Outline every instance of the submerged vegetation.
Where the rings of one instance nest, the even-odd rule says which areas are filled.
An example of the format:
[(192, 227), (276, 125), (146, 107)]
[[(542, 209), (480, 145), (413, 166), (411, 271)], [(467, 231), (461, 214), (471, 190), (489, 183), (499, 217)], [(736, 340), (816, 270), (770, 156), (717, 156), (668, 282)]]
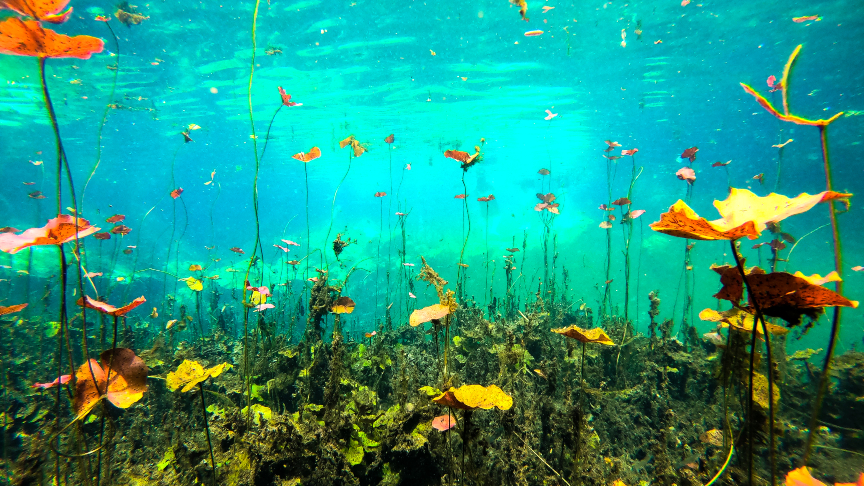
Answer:
[[(446, 164), (462, 192), (443, 195), (430, 179), (428, 195), (402, 192), (402, 180), (411, 167), (389, 130), (360, 138), (387, 144), (388, 181), (368, 191), (372, 216), (336, 219), (354, 193), (340, 192), (380, 147), (357, 140), (349, 123), (333, 129), (331, 146), (350, 149), (338, 169), (319, 167), (324, 142), (303, 139), (304, 153), (267, 153), (271, 137), (293, 135), (301, 104), (281, 86), (272, 90), (266, 133), (256, 130), (253, 100), (260, 1), (254, 3), (247, 95), (255, 173), (238, 213), (255, 227), (252, 247), (235, 246), (235, 229), (214, 210), (224, 179), (209, 171), (209, 239), (205, 258), (186, 229), (197, 224), (175, 173), (178, 152), (196, 147), (199, 125), (185, 122), (175, 131), (170, 183), (136, 225), (109, 205), (80, 199), (46, 74), (47, 59), (74, 58), (83, 61), (104, 50), (104, 41), (88, 35), (66, 36), (44, 26), (70, 20), (69, 0), (0, 0), (0, 8), (12, 12), (0, 22), (0, 53), (36, 58), (42, 101), (53, 132), (56, 160), (43, 164), (56, 173), (55, 193), (29, 192), (30, 200), (49, 199), (33, 214), (18, 217), (34, 222), (29, 229), (0, 229), (0, 251), (19, 275), (2, 287), (2, 480), (15, 485), (597, 485), (804, 485), (864, 483), (864, 352), (840, 347), (841, 310), (859, 306), (843, 293), (840, 222), (854, 194), (834, 190), (826, 128), (843, 114), (813, 121), (789, 112), (789, 78), (801, 46), (788, 59), (780, 81), (769, 79), (768, 86), (782, 94), (783, 112), (746, 83), (741, 87), (779, 121), (819, 128), (825, 191), (815, 194), (761, 196), (731, 184), (729, 162), (713, 164), (726, 170), (728, 197), (714, 204), (721, 218), (709, 221), (692, 209), (710, 200), (695, 192), (697, 146), (687, 148), (674, 160), (688, 165), (665, 175), (686, 189), (685, 200), (661, 194), (666, 210), (649, 227), (663, 246), (668, 236), (684, 239), (681, 267), (683, 310), (677, 311), (679, 291), (642, 268), (643, 251), (655, 250), (642, 235), (650, 184), (641, 177), (656, 169), (636, 162), (652, 150), (648, 142), (639, 150), (605, 139), (605, 191), (601, 222), (580, 221), (595, 247), (583, 250), (602, 267), (602, 278), (578, 288), (595, 294), (577, 296), (572, 281), (593, 278), (561, 249), (574, 229), (563, 218), (588, 207), (561, 183), (552, 193), (553, 157), (539, 172), (539, 191), (520, 187), (520, 203), (539, 225), (524, 230), (520, 247), (514, 234), (507, 249), (489, 225), (502, 196), (471, 197), (466, 179), (497, 163), (486, 142), (440, 141), (436, 163)], [(790, 218), (803, 220), (824, 207), (829, 211), (834, 267), (826, 276), (788, 272), (797, 239), (779, 226)], [(258, 196), (264, 154), (292, 163), (292, 186), (306, 201), (305, 209), (278, 207), (287, 222), (280, 234), (260, 224), (269, 207)], [(455, 246), (421, 256), (409, 243), (419, 216), (411, 211), (423, 198), (434, 199), (436, 217), (462, 221), (462, 231), (444, 235)], [(787, 354), (787, 340), (817, 326), (828, 311), (831, 325), (817, 346)], [(113, 15), (127, 30), (155, 21), (142, 8), (123, 1)], [(320, 170), (336, 183), (332, 194), (310, 193), (309, 174)], [(693, 258), (694, 241), (719, 241), (710, 266)], [(119, 43), (108, 15), (100, 14), (116, 43), (111, 107), (119, 69)], [(142, 233), (157, 240), (155, 251), (139, 260)], [(165, 228), (144, 222), (155, 209), (171, 218)], [(703, 295), (717, 300), (694, 319), (694, 304)], [(97, 179), (103, 152), (100, 146), (87, 183)], [(660, 317), (668, 294), (675, 292), (670, 318)], [(405, 164), (394, 192), (393, 160)], [(747, 266), (746, 250), (758, 251), (759, 265)], [(511, 0), (524, 21), (531, 5)], [(762, 245), (771, 248), (770, 266), (762, 264)], [(283, 57), (282, 49), (268, 44), (265, 55)], [(742, 241), (771, 238), (748, 249)], [(558, 114), (546, 109), (547, 130)], [(615, 184), (619, 167), (630, 175)], [(98, 127), (100, 145), (107, 112)], [(529, 248), (537, 256), (526, 269)]]

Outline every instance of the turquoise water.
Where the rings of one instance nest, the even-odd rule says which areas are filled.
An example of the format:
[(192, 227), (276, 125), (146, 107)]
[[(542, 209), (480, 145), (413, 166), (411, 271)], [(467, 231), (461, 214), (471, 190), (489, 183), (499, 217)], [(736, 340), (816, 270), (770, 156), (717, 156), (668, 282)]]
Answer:
[[(105, 38), (105, 51), (87, 60), (49, 60), (47, 76), (79, 197), (95, 162), (100, 162), (87, 188), (80, 213), (96, 223), (115, 213), (124, 213), (133, 232), (119, 243), (138, 245), (136, 255), (118, 255), (114, 268), (106, 265), (116, 241), (89, 248), (88, 270), (105, 272), (100, 284), (159, 302), (163, 275), (139, 270), (152, 267), (185, 277), (189, 263), (206, 264), (227, 291), (241, 279), (226, 269), (242, 266), (231, 246), (251, 254), (256, 234), (252, 204), (256, 160), (270, 131), (258, 178), (259, 218), (265, 283), (284, 282), (285, 262), (323, 247), (331, 264), (330, 242), (338, 231), (358, 240), (340, 258), (347, 268), (361, 261), (362, 277), (352, 279), (350, 293), (358, 301), (357, 330), (365, 329), (386, 302), (405, 307), (405, 280), (386, 296), (386, 269), (394, 280), (402, 269), (397, 211), (410, 214), (405, 220), (405, 262), (419, 264), (420, 254), (454, 282), (466, 226), (459, 163), (442, 155), (445, 149), (470, 151), (484, 137), (484, 161), (464, 173), (471, 229), (465, 252), (469, 294), (486, 303), (486, 244), (494, 266), (501, 267), (504, 248), (528, 246), (515, 256), (524, 273), (517, 287), (522, 294), (535, 291), (541, 263), (542, 222), (533, 208), (539, 191), (556, 193), (561, 211), (551, 224), (558, 243), (558, 271), (567, 267), (571, 302), (581, 298), (596, 310), (604, 292), (605, 234), (598, 205), (607, 201), (606, 139), (640, 149), (634, 164), (643, 170), (632, 191), (633, 207), (647, 210), (635, 227), (630, 260), (640, 288), (629, 293), (639, 328), (647, 323), (645, 294), (656, 287), (679, 304), (662, 308), (670, 317), (683, 308), (683, 241), (651, 232), (646, 226), (687, 191), (687, 183), (675, 178), (683, 149), (699, 146), (691, 206), (713, 219), (712, 200), (726, 197), (727, 171), (710, 163), (730, 160), (728, 182), (764, 195), (773, 190), (791, 196), (825, 189), (817, 128), (778, 122), (754, 102), (737, 83), (746, 82), (779, 104), (779, 92), (768, 96), (765, 78), (782, 74), (783, 63), (798, 43), (804, 45), (792, 74), (790, 101), (795, 113), (815, 118), (846, 112), (829, 130), (835, 189), (858, 193), (857, 145), (861, 143), (861, 72), (853, 66), (862, 21), (853, 9), (834, 3), (762, 3), (732, 8), (714, 4), (609, 3), (593, 5), (531, 2), (527, 22), (506, 2), (404, 4), (307, 2), (262, 4), (259, 9), (251, 100), (258, 140), (253, 143), (248, 108), (253, 4), (138, 6), (149, 19), (128, 28), (113, 21), (120, 49), (95, 14), (114, 10), (111, 4), (74, 4), (74, 14), (59, 31)], [(0, 65), (7, 83), (0, 89), (3, 131), (2, 224), (22, 228), (37, 226), (51, 215), (56, 199), (28, 200), (32, 188), (54, 195), (53, 139), (39, 88), (37, 62), (31, 58), (4, 56)], [(833, 269), (826, 207), (783, 222), (784, 231), (798, 237), (822, 227), (798, 244), (788, 269), (824, 274)], [(717, 280), (706, 266), (730, 261), (725, 243), (699, 242), (693, 252), (696, 310), (713, 305)], [(854, 199), (851, 212), (841, 217), (848, 296), (860, 293), (859, 276), (848, 269), (862, 261)], [(611, 301), (623, 307), (620, 216), (612, 231)], [(612, 163), (611, 199), (626, 195), (633, 165), (627, 156)], [(308, 164), (309, 237), (306, 242), (306, 189), (302, 164), (289, 156), (319, 146), (323, 156)], [(860, 310), (844, 313), (844, 344), (860, 340)], [(353, 133), (370, 151), (353, 161), (337, 142)], [(280, 102), (277, 86), (282, 86), (303, 106), (284, 107), (268, 125)], [(287, 255), (273, 247), (282, 237), (302, 243)], [(417, 307), (434, 300), (434, 292), (417, 285)], [(499, 298), (506, 292), (502, 267), (491, 285)], [(201, 127), (186, 145), (180, 133), (193, 122)], [(26, 253), (3, 259), (17, 270), (26, 261)], [(779, 142), (794, 139), (782, 152), (782, 172), (778, 178)], [(819, 14), (823, 20), (794, 23), (792, 17)], [(180, 202), (165, 197), (176, 186), (185, 189)], [(121, 107), (109, 110), (98, 140), (104, 106), (111, 101)], [(309, 258), (316, 267), (325, 264), (319, 253)], [(824, 336), (819, 325), (811, 336), (819, 343)], [(744, 250), (750, 264), (757, 260), (756, 251)], [(9, 290), (20, 295), (21, 289), (12, 277)], [(538, 37), (523, 35), (534, 28), (545, 31)], [(475, 198), (495, 194), (488, 206)], [(94, 253), (103, 255), (102, 266), (92, 263)], [(559, 115), (546, 122), (546, 108)], [(30, 278), (46, 278), (44, 267)], [(764, 172), (764, 185), (751, 178)], [(116, 93), (108, 99), (116, 73)], [(119, 60), (119, 71), (105, 69)], [(396, 143), (383, 143), (392, 132)]]

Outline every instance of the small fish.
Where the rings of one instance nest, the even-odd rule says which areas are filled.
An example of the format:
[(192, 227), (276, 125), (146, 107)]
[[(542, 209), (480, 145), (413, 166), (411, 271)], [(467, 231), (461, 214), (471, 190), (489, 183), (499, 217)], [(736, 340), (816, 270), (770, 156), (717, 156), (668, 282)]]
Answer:
[(466, 195), (464, 194), (459, 194), (453, 197), (456, 199), (466, 199)]
[(202, 128), (198, 125), (193, 123), (194, 124), (189, 124), (186, 128), (190, 131), (201, 129)]
[(364, 333), (365, 338), (369, 339), (370, 338), (375, 337), (373, 336), (377, 335), (377, 331), (372, 331), (374, 332), (368, 333), (370, 332)]
[(790, 138), (785, 142), (780, 144), (772, 145), (773, 148), (782, 148), (786, 146), (788, 144), (794, 141), (795, 140)]
[(291, 240), (287, 240), (283, 239), (281, 241), (287, 244), (287, 245), (296, 246), (301, 246), (300, 244), (295, 242)]
[(18, 270), (17, 273), (20, 274), (25, 275), (29, 275), (29, 272), (25, 270)]
[(719, 161), (712, 164), (712, 167), (720, 167), (729, 165), (731, 162), (731, 160), (730, 160), (726, 162)]
[(396, 212), (395, 215), (400, 216), (406, 216), (406, 214), (401, 212)]
[(663, 42), (663, 41), (659, 39), (654, 42), (655, 45), (662, 44)]
[(721, 345), (725, 343), (724, 337), (715, 331), (715, 332), (704, 333), (702, 337), (704, 341), (709, 342), (716, 345)]
[(467, 264), (461, 263), (458, 264), (460, 267), (467, 268), (470, 266)]
[(35, 182), (23, 182), (24, 185), (35, 185)]
[(379, 197), (377, 198), (384, 197), (388, 194), (385, 192), (376, 192), (374, 195), (374, 197)]
[(5, 227), (0, 228), (0, 234), (7, 233), (15, 233), (21, 231), (19, 229), (12, 227), (7, 226)]
[(300, 262), (296, 260), (291, 260), (287, 262), (287, 264), (292, 265), (299, 265)]
[(180, 133), (183, 135), (184, 139), (184, 143), (194, 142), (194, 141), (191, 137), (188, 131), (184, 131)]
[(759, 173), (751, 179), (759, 181), (760, 184), (764, 184), (764, 173)]
[(518, 248), (507, 248), (506, 251), (513, 253), (518, 252), (521, 250)]
[(406, 164), (405, 170), (411, 170), (411, 164)]
[(432, 56), (436, 56), (437, 55), (436, 52), (430, 49), (430, 53)]
[(548, 121), (549, 120), (553, 119), (553, 118), (558, 116), (558, 113), (553, 113), (548, 109), (544, 111), (547, 113), (547, 116), (543, 118)]
[(548, 6), (544, 6), (542, 7), (543, 13), (549, 12), (548, 11), (555, 8), (555, 7)]
[[(169, 321), (168, 321), (166, 325), (166, 330), (170, 330), (178, 321), (177, 319), (173, 319)], [(224, 311), (224, 308), (223, 309)]]
[(852, 270), (857, 272), (860, 271), (864, 270), (864, 266), (856, 266), (851, 268)]
[(540, 369), (534, 369), (533, 371), (538, 375), (543, 378), (546, 379), (548, 379), (547, 375)]
[(586, 303), (582, 303), (579, 308), (580, 311), (584, 311), (586, 309), (587, 305)]
[(241, 249), (238, 247), (233, 247), (229, 250), (239, 254), (245, 254), (245, 252)]
[(46, 199), (46, 198), (41, 191), (34, 191), (30, 193), (27, 196), (33, 199)]
[(308, 278), (307, 281), (314, 282), (318, 282), (318, 278), (316, 277), (310, 277), (312, 278)]
[(528, 37), (535, 36), (539, 36), (543, 34), (545, 32), (541, 30), (532, 30), (524, 33), (524, 35)]
[(413, 267), (416, 265), (412, 263), (403, 263), (403, 266), (412, 267)]
[(416, 300), (416, 296), (411, 292), (408, 293), (408, 294), (410, 298), (415, 298)]
[(624, 156), (632, 156), (640, 150), (637, 148), (633, 148), (635, 149), (623, 150), (622, 149), (621, 155)]
[(543, 176), (548, 175), (551, 173), (548, 169), (542, 168), (538, 171), (538, 174), (543, 175)]
[(152, 311), (149, 316), (151, 318), (158, 318), (158, 314), (159, 315), (156, 307), (153, 307)]
[(125, 281), (125, 277), (124, 277), (120, 276), (122, 277), (117, 277), (116, 280), (117, 282), (121, 282)]

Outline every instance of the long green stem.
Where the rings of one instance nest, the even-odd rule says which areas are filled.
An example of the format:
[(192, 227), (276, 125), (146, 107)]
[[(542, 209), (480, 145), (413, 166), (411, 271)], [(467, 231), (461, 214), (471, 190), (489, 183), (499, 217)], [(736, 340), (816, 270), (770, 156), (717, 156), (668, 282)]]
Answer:
[[(831, 332), (822, 371), (820, 376), (817, 394), (814, 404), (814, 408), (809, 423), (809, 429), (804, 451), (801, 461), (801, 466), (808, 463), (815, 439), (822, 402), (828, 386), (831, 363), (839, 334), (841, 307), (835, 306), (833, 311)], [(836, 212), (834, 208), (834, 201), (829, 201), (829, 213), (832, 229), (835, 269), (839, 274), (842, 270), (842, 253), (839, 229)], [(826, 182), (826, 190), (831, 191), (833, 186), (829, 158), (827, 138), (827, 126), (820, 126), (820, 137), (822, 148), (823, 164)], [(842, 294), (842, 281), (838, 279), (835, 283), (835, 290), (838, 294)]]
[[(246, 272), (246, 280), (248, 281), (252, 266), (255, 261), (255, 256), (260, 244), (260, 226), (258, 214), (258, 193), (257, 188), (260, 165), (257, 148), (257, 137), (255, 133), (254, 113), (252, 102), (252, 85), (254, 76), (256, 49), (256, 25), (261, 0), (256, 0), (253, 16), (251, 35), (252, 53), (250, 64), (250, 71), (247, 91), (248, 107), (252, 136), (255, 161), (255, 175), (253, 187), (253, 203), (256, 227), (256, 239)], [(246, 418), (247, 427), (251, 421), (252, 408), (251, 403), (251, 373), (249, 367), (248, 332), (248, 324), (249, 308), (245, 307), (247, 303), (247, 286), (243, 285), (244, 320), (243, 358), (244, 366), (244, 385), (246, 389), (247, 414)], [(263, 272), (263, 260), (262, 262), (262, 274)], [(262, 250), (262, 261), (263, 259), (263, 248)]]

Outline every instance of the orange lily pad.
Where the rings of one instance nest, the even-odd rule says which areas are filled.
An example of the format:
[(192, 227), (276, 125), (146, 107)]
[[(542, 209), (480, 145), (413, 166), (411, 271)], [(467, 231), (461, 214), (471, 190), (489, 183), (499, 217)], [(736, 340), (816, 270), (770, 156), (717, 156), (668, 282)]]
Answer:
[(77, 305), (96, 310), (105, 314), (117, 317), (125, 316), (128, 312), (146, 302), (146, 299), (142, 296), (137, 298), (127, 305), (117, 308), (106, 303), (100, 302), (90, 298), (89, 296), (85, 296), (77, 301)]
[(68, 58), (89, 59), (93, 53), (102, 52), (104, 45), (103, 41), (91, 36), (81, 35), (72, 37), (57, 33), (49, 29), (43, 29), (39, 21), (24, 21), (16, 17), (10, 17), (0, 23), (0, 52), (13, 55), (47, 58)]
[(479, 385), (463, 385), (457, 389), (452, 387), (448, 390), (432, 400), (441, 405), (464, 410), (489, 409), (495, 407), (501, 410), (507, 410), (511, 408), (513, 404), (513, 399), (497, 386), (493, 384), (486, 387)]
[(11, 314), (19, 312), (28, 306), (28, 302), (27, 303), (9, 306), (0, 306), (0, 316)]
[[(839, 294), (821, 286), (812, 283), (806, 278), (797, 276), (784, 272), (775, 272), (768, 274), (758, 267), (747, 270), (747, 280), (753, 294), (760, 305), (765, 315), (785, 319), (791, 327), (800, 324), (804, 314), (814, 320), (826, 307), (840, 306), (857, 308), (858, 302), (849, 300)], [(736, 267), (726, 265), (710, 267), (721, 276), (722, 289), (713, 297), (731, 301), (735, 306), (742, 300), (744, 291), (741, 276)], [(745, 308), (748, 312), (753, 313), (752, 308)]]
[(605, 345), (614, 346), (615, 344), (602, 328), (595, 328), (587, 330), (580, 328), (574, 324), (564, 328), (551, 329), (551, 331), (579, 341), (585, 343), (597, 343)]
[[(80, 366), (76, 372), (76, 387), (73, 404), (77, 419), (81, 419), (88, 414), (101, 399), (105, 398), (118, 408), (128, 408), (141, 399), (148, 388), (147, 383), (148, 368), (142, 359), (136, 355), (131, 349), (123, 348), (117, 348), (104, 351), (101, 355), (101, 365), (92, 359)], [(107, 380), (110, 374), (110, 381)]]
[(12, 254), (16, 253), (22, 249), (32, 246), (47, 245), (59, 245), (73, 240), (77, 237), (81, 238), (91, 235), (101, 229), (91, 225), (87, 220), (80, 218), (76, 220), (75, 216), (61, 214), (56, 218), (51, 218), (45, 226), (38, 228), (31, 228), (18, 235), (11, 233), (0, 234), (0, 250)]
[(668, 212), (662, 214), (660, 221), (650, 224), (651, 229), (659, 232), (685, 238), (703, 240), (735, 240), (745, 236), (751, 239), (756, 239), (771, 221), (775, 223), (793, 215), (806, 212), (818, 203), (838, 199), (847, 198), (852, 195), (828, 191), (813, 195), (803, 193), (794, 199), (774, 193), (764, 197), (757, 196), (749, 190), (730, 188), (730, 193), (726, 200), (713, 202), (722, 218), (712, 221), (700, 217), (687, 204), (680, 200), (673, 205)]
[(0, 0), (0, 10), (4, 9), (9, 9), (23, 16), (28, 16), (37, 20), (57, 24), (63, 23), (68, 19), (72, 12), (72, 7), (63, 12), (70, 0)]
[(416, 327), (421, 324), (428, 322), (434, 319), (441, 319), (450, 313), (450, 309), (449, 305), (435, 304), (424, 308), (414, 310), (410, 316), (409, 323), (412, 327)]

